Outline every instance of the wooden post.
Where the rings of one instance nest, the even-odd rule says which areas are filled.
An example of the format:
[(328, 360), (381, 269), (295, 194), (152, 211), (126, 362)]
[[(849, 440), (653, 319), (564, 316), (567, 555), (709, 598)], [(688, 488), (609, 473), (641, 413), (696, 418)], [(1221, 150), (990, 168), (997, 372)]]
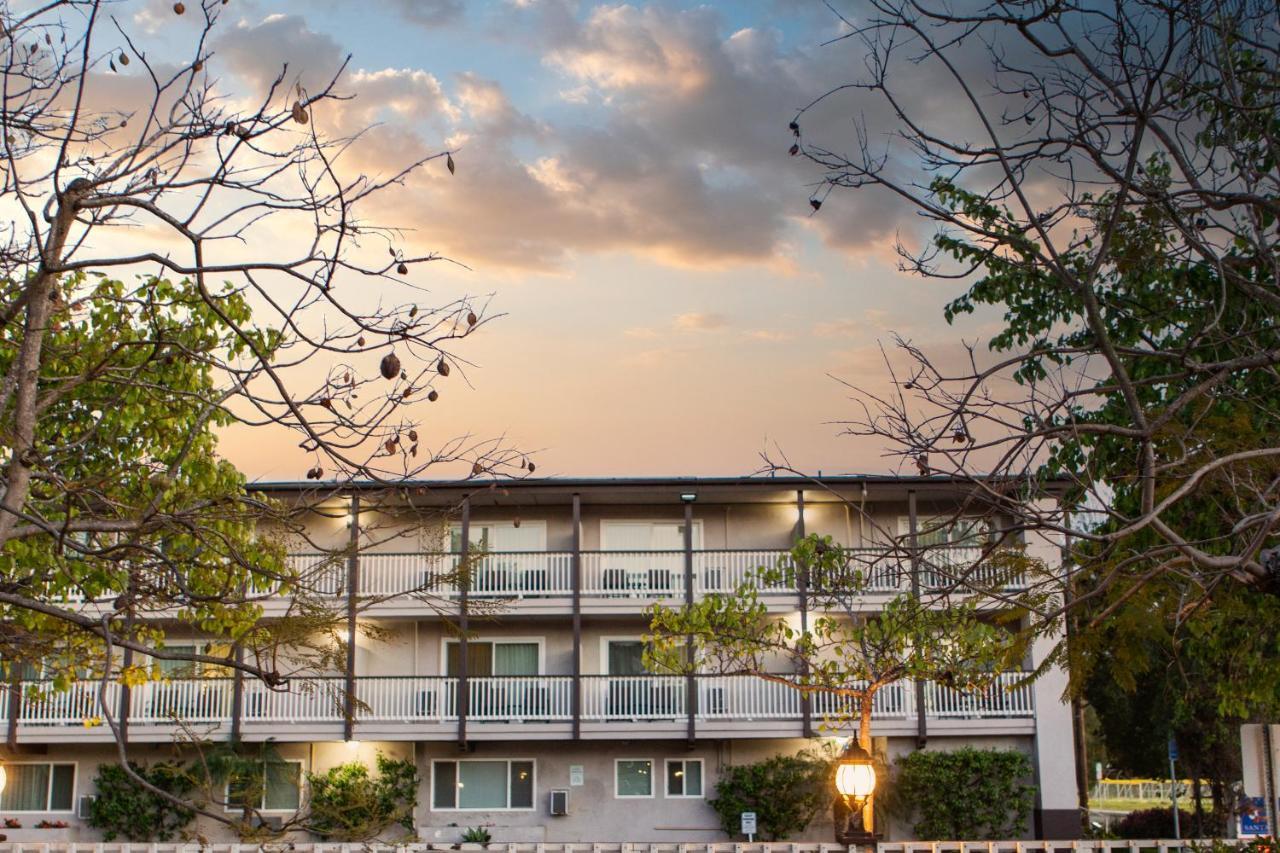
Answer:
[[(920, 576), (921, 564), (918, 543), (918, 519), (917, 496), (915, 490), (908, 490), (908, 544), (910, 560), (910, 571), (911, 593), (914, 598), (919, 599), (921, 591)], [(917, 749), (924, 749), (927, 743), (928, 732), (927, 727), (927, 710), (925, 706), (925, 683), (917, 678), (914, 683), (914, 687), (917, 721)]]
[(459, 748), (465, 750), (467, 742), (467, 720), (469, 709), (468, 649), (469, 616), (468, 612), (469, 580), (470, 567), (468, 563), (470, 546), (470, 496), (463, 499), (461, 515), (459, 594), (459, 671), (457, 685), (458, 728), (457, 733)]
[[(809, 566), (800, 566), (797, 583), (802, 633), (807, 633), (808, 621)], [(812, 703), (811, 694), (807, 691), (801, 691), (800, 702), (802, 718), (802, 737), (811, 738), (814, 734), (812, 719)], [(798, 517), (796, 528), (797, 540), (803, 539), (806, 535), (804, 490), (800, 489), (796, 492)], [(810, 672), (809, 661), (801, 660), (802, 679), (807, 680)]]
[(571, 572), (573, 647), (572, 664), (572, 692), (571, 697), (572, 719), (572, 737), (575, 741), (581, 739), (582, 691), (581, 665), (582, 645), (581, 593), (582, 580), (581, 575), (581, 502), (580, 495), (575, 493), (572, 498), (572, 537)]
[[(694, 670), (694, 635), (688, 634), (686, 640), (686, 687), (687, 746), (692, 749), (696, 738), (697, 686)], [(693, 544), (693, 501), (684, 500), (684, 598), (686, 607), (692, 607), (694, 600)]]
[(354, 739), (355, 706), (355, 693), (356, 689), (355, 670), (357, 623), (357, 601), (359, 586), (359, 549), (360, 541), (359, 532), (360, 498), (354, 493), (351, 498), (348, 522), (349, 526), (347, 587), (347, 643), (345, 672), (344, 713), (344, 740), (350, 741)]
[[(244, 679), (244, 672), (238, 667), (233, 670), (233, 690), (231, 716), (230, 742), (234, 745), (239, 743), (241, 736), (242, 717), (243, 713)], [(243, 664), (243, 647), (237, 642), (234, 647), (234, 657), (237, 664)]]

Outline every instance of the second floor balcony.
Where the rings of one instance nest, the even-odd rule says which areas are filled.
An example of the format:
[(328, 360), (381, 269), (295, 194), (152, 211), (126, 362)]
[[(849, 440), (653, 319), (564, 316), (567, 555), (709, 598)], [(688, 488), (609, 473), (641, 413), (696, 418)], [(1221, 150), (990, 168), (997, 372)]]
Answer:
[[(358, 556), (358, 596), (388, 598), (417, 594), (456, 599), (463, 595), (461, 566), (465, 565), (466, 595), (476, 599), (499, 599), (535, 603), (571, 599), (576, 591), (587, 607), (634, 606), (634, 601), (683, 601), (691, 581), (694, 598), (710, 594), (732, 594), (744, 583), (755, 584), (761, 597), (790, 607), (798, 594), (799, 579), (785, 549), (725, 550), (697, 549), (687, 555), (682, 551), (582, 551), (577, 554), (567, 551), (510, 551), (473, 554), (465, 561), (458, 552), (383, 553), (366, 551)], [(927, 550), (918, 561), (920, 589), (928, 591), (960, 586), (1016, 589), (1024, 587), (1023, 578), (1008, 578), (983, 562), (983, 548), (950, 546)], [(887, 548), (850, 549), (851, 568), (861, 573), (865, 593), (887, 596), (911, 589), (912, 560)], [(289, 555), (290, 565), (313, 591), (328, 595), (346, 594), (349, 558), (341, 554), (301, 553)], [(823, 578), (808, 578), (811, 588), (821, 589)], [(762, 569), (774, 570), (766, 580)]]

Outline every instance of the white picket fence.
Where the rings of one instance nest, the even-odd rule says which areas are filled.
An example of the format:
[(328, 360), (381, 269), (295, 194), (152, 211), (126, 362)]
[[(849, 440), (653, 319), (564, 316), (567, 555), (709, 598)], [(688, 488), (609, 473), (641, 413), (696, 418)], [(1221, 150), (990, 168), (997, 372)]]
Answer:
[[(655, 843), (617, 842), (452, 844), (448, 843), (370, 844), (273, 842), (264, 844), (120, 843), (26, 841), (0, 843), (0, 853), (434, 853), (438, 851), (492, 851), (496, 853), (862, 853), (858, 848), (823, 842), (782, 842), (760, 843), (724, 842), (677, 842)], [(881, 842), (876, 845), (876, 853), (1177, 853), (1208, 850), (1216, 843), (1237, 846), (1240, 842), (1234, 841), (1156, 839), (1152, 840), (1013, 840), (991, 841)]]

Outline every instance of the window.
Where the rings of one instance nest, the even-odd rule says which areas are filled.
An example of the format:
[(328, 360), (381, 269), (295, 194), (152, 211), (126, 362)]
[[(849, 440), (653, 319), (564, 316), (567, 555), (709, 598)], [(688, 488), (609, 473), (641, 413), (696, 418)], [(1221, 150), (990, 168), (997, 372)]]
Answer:
[(666, 760), (666, 796), (676, 798), (699, 798), (703, 796), (703, 763), (701, 759)]
[[(467, 674), (474, 677), (495, 676), (533, 676), (539, 674), (540, 645), (536, 642), (522, 641), (467, 641)], [(456, 641), (449, 641), (446, 647), (445, 671), (448, 677), (458, 677), (461, 672), (460, 646)]]
[(258, 774), (234, 776), (227, 783), (227, 806), (235, 808), (252, 808), (261, 811), (295, 811), (299, 808), (302, 770), (302, 761), (270, 761), (261, 763)]
[(649, 759), (618, 759), (615, 763), (615, 796), (619, 798), (647, 798), (653, 796), (653, 761)]
[[(227, 667), (205, 662), (186, 659), (167, 659), (155, 658), (154, 662), (161, 676), (166, 679), (207, 678), (224, 678), (232, 676), (231, 670)], [(165, 650), (178, 654), (193, 656), (200, 655), (227, 658), (231, 657), (231, 647), (226, 644), (200, 643), (185, 642), (183, 643), (165, 643)]]
[(6, 762), (7, 783), (0, 797), (0, 812), (71, 812), (73, 807), (76, 765), (72, 763), (18, 763)]
[(433, 808), (439, 810), (529, 810), (533, 809), (535, 776), (534, 762), (530, 760), (446, 760), (433, 762)]
[[(530, 521), (518, 525), (514, 522), (472, 522), (469, 529), (471, 547), (490, 553), (515, 552), (542, 552), (546, 550), (546, 522)], [(450, 536), (450, 550), (454, 553), (460, 553), (462, 541), (460, 525), (456, 524), (451, 527)]]

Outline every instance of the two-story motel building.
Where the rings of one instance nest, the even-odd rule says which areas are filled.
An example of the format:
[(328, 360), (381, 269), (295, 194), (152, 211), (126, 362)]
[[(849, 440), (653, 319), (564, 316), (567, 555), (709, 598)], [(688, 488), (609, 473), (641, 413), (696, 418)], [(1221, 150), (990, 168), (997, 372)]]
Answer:
[[(315, 483), (269, 483), (254, 487), (303, 510), (308, 544), (291, 543), (291, 560), (332, 574), (331, 595), (347, 599), (352, 642), (347, 667), (323, 677), (296, 678), (287, 692), (273, 692), (251, 679), (188, 672), (118, 693), (132, 759), (147, 761), (171, 753), (176, 719), (214, 740), (271, 741), (282, 764), (265, 775), (263, 813), (290, 813), (306, 800), (302, 773), (381, 753), (415, 760), (422, 780), (416, 822), (423, 841), (456, 841), (464, 827), (486, 826), (496, 841), (708, 841), (726, 838), (707, 802), (724, 767), (803, 748), (824, 734), (838, 703), (748, 676), (666, 676), (646, 673), (643, 658), (647, 606), (731, 591), (757, 566), (772, 565), (801, 534), (819, 532), (850, 548), (876, 549), (890, 533), (918, 529), (961, 506), (966, 486), (931, 477), (752, 478), (535, 479), (497, 483), (425, 482), (394, 490), (372, 485), (345, 487), (314, 506)], [(877, 750), (893, 757), (919, 748), (1014, 747), (1031, 756), (1038, 790), (1033, 835), (1072, 838), (1079, 833), (1071, 714), (1062, 697), (1066, 674), (1052, 670), (1029, 686), (1015, 686), (1019, 673), (1004, 673), (997, 688), (972, 696), (934, 684), (897, 684), (879, 693), (872, 721)], [(67, 693), (0, 701), (17, 748), (3, 758), (10, 779), (0, 809), (29, 827), (42, 819), (67, 821), (69, 841), (95, 838), (81, 820), (99, 764), (117, 760), (109, 730), (83, 725), (97, 696)], [(878, 571), (867, 605), (921, 582), (926, 561), (917, 558)], [(779, 619), (807, 620), (806, 601), (794, 588), (772, 587), (762, 594)], [(948, 545), (943, 534), (930, 543), (930, 553), (953, 564), (980, 559), (979, 544)], [(432, 580), (473, 549), (481, 549), (464, 588)], [(1029, 541), (1025, 546), (1050, 563), (1060, 559), (1053, 542)], [(810, 826), (810, 839), (829, 839), (830, 823)], [(1026, 667), (1038, 664), (1045, 649), (1037, 645)], [(360, 627), (377, 624), (376, 639)]]

